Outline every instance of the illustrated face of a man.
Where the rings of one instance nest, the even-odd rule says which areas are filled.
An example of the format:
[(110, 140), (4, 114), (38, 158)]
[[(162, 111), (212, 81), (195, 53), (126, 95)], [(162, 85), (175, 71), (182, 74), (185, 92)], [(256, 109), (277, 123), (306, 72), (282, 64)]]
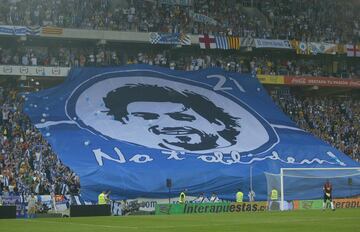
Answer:
[(204, 154), (215, 151), (229, 153), (233, 151), (242, 152), (247, 152), (257, 148), (269, 141), (269, 134), (260, 121), (251, 113), (239, 104), (220, 94), (208, 89), (178, 82), (151, 77), (132, 76), (130, 77), (116, 77), (103, 80), (91, 85), (76, 98), (75, 109), (74, 113), (69, 103), (69, 117), (76, 120), (78, 126), (89, 131), (94, 134), (99, 134), (106, 140), (132, 144), (147, 148), (189, 152), (193, 154)]
[(144, 140), (156, 137), (154, 146), (158, 145), (164, 148), (179, 150), (179, 148), (189, 150), (202, 150), (220, 147), (230, 146), (231, 144), (220, 136), (217, 132), (224, 130), (225, 127), (223, 123), (218, 120), (214, 123), (211, 123), (206, 119), (190, 108), (186, 108), (183, 104), (179, 103), (165, 102), (134, 102), (127, 105), (128, 114), (121, 129), (133, 132), (135, 131), (139, 134), (142, 134)]

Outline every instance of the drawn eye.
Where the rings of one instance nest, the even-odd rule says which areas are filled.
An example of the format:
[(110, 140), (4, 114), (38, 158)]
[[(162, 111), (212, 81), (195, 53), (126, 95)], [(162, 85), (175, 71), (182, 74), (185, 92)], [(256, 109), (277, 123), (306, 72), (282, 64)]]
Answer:
[(169, 116), (175, 120), (184, 121), (190, 121), (190, 122), (195, 120), (196, 118), (192, 115), (181, 113), (169, 113), (168, 116)]
[(159, 117), (159, 115), (155, 113), (140, 112), (136, 112), (131, 114), (136, 117), (140, 117), (146, 120), (151, 120), (158, 119)]

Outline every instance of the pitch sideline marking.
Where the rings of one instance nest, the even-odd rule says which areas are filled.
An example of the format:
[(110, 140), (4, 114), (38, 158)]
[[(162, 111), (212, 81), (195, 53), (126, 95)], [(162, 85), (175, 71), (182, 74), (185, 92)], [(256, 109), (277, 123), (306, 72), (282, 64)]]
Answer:
[(26, 220), (26, 222), (35, 222), (40, 223), (57, 224), (66, 224), (75, 225), (86, 226), (97, 227), (114, 228), (134, 229), (138, 229), (140, 227), (130, 226), (115, 226), (99, 224), (94, 224), (78, 223), (70, 222), (48, 221), (44, 221), (30, 220)]
[[(88, 226), (93, 227), (113, 228), (134, 229), (136, 230), (140, 228), (139, 227), (133, 226), (117, 226), (98, 224), (92, 224), (80, 223), (68, 222), (48, 221), (27, 220), (25, 221), (28, 222), (32, 222), (54, 224), (62, 224), (64, 223), (72, 225)], [(163, 229), (193, 227), (200, 227), (209, 226), (209, 224), (186, 224), (188, 225), (184, 225), (170, 226), (172, 225), (166, 226), (168, 225), (160, 226), (143, 226), (141, 227), (142, 229), (147, 228), (151, 229), (152, 228)], [(290, 220), (286, 220), (286, 223), (291, 222), (306, 222), (310, 221), (314, 222), (317, 221), (321, 221), (324, 219), (312, 219), (308, 218), (310, 219), (306, 219), (298, 220), (300, 219)], [(216, 223), (214, 224), (210, 224), (210, 226), (220, 226), (231, 225), (236, 226), (234, 225), (239, 225), (242, 223)], [(344, 217), (340, 218), (333, 218), (332, 220), (356, 219), (358, 219), (358, 217), (357, 217)]]

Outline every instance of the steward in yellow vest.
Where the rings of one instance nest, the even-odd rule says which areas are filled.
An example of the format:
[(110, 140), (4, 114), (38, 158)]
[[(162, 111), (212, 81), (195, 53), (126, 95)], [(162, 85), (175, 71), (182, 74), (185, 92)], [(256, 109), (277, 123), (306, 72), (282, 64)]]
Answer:
[(105, 205), (107, 203), (106, 200), (106, 191), (103, 191), (102, 193), (98, 195), (98, 205)]
[(272, 189), (271, 194), (271, 200), (273, 201), (277, 201), (278, 199), (278, 191), (276, 189)]
[(186, 199), (185, 191), (182, 191), (180, 194), (179, 198), (179, 202), (180, 204), (184, 204)]
[(236, 202), (239, 203), (243, 202), (243, 196), (244, 196), (243, 192), (239, 189), (237, 193), (236, 194)]
[(280, 206), (278, 202), (278, 193), (277, 188), (276, 190), (275, 188), (271, 190), (270, 197), (270, 201), (268, 206), (268, 210), (280, 210)]

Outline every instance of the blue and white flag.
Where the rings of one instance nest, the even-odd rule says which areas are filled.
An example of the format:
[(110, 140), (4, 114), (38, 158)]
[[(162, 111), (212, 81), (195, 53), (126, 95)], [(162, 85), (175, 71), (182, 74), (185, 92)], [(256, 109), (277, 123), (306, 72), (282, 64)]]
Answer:
[(152, 32), (149, 36), (149, 40), (151, 44), (165, 44), (184, 45), (191, 45), (191, 40), (190, 35), (181, 33), (165, 33)]
[[(54, 88), (24, 96), (26, 101), (24, 111), (45, 137), (61, 160), (80, 176), (82, 197), (94, 201), (102, 190), (111, 189), (113, 199), (146, 197), (147, 198), (168, 198), (167, 178), (172, 180), (171, 196), (175, 196), (185, 188), (189, 195), (216, 192), (220, 198), (233, 200), (239, 187), (246, 191), (250, 186), (250, 174), (257, 200), (267, 199), (267, 182), (264, 173), (280, 173), (280, 168), (301, 167), (347, 167), (359, 165), (341, 152), (297, 127), (289, 118), (278, 109), (256, 78), (218, 69), (207, 69), (193, 72), (177, 71), (145, 65), (133, 65), (113, 68), (85, 68), (73, 69), (64, 83)], [(307, 191), (306, 198), (318, 197), (319, 193), (315, 191)], [(359, 178), (354, 177), (352, 181), (359, 186)]]
[(41, 28), (39, 27), (34, 27), (18, 26), (0, 25), (0, 34), (3, 35), (11, 35), (22, 36), (26, 35), (39, 36)]
[(190, 11), (189, 14), (190, 17), (193, 21), (207, 24), (212, 25), (216, 25), (214, 26), (218, 25), (218, 22), (214, 19), (206, 15), (201, 14), (197, 13), (193, 12), (195, 11)]
[(189, 6), (193, 5), (193, 1), (191, 0), (158, 0), (158, 4), (173, 5)]
[(290, 40), (282, 40), (264, 39), (255, 39), (255, 47), (258, 48), (275, 48), (292, 49), (291, 45), (289, 41)]
[(229, 49), (229, 46), (227, 36), (215, 36), (216, 44), (217, 48), (220, 49)]

